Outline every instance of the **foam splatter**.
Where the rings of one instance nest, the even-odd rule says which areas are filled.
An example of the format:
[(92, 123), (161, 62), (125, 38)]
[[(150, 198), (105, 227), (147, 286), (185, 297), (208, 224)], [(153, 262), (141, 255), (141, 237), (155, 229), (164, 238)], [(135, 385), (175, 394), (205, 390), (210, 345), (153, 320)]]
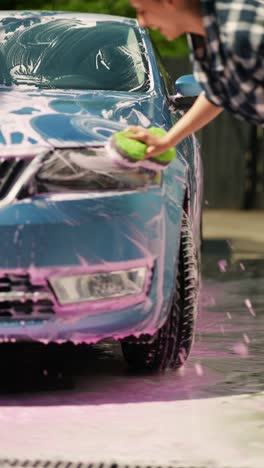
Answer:
[(225, 272), (227, 271), (227, 267), (228, 265), (226, 260), (224, 259), (220, 260), (218, 263), (219, 269), (221, 272)]
[(256, 315), (256, 314), (253, 307), (250, 299), (248, 298), (246, 299), (245, 300), (245, 304), (249, 311), (252, 316), (255, 317)]

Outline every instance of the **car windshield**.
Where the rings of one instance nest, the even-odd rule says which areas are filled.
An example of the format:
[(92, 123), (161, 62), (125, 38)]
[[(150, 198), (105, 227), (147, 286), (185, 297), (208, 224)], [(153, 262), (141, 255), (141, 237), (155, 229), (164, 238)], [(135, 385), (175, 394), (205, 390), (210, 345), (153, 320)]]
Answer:
[(40, 88), (77, 89), (127, 91), (146, 91), (149, 87), (149, 75), (145, 51), (141, 36), (138, 30), (132, 25), (115, 21), (88, 22), (81, 20), (65, 19), (61, 18), (57, 19), (52, 18), (44, 20), (36, 17), (22, 19), (11, 17), (0, 22), (0, 85), (8, 86), (17, 85), (36, 86)]

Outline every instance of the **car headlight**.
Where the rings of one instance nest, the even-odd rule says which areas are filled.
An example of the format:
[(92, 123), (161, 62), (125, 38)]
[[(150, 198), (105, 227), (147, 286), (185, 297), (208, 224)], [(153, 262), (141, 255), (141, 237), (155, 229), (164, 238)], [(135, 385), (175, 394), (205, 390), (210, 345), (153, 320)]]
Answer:
[(153, 171), (140, 168), (130, 169), (120, 167), (116, 167), (108, 156), (104, 147), (88, 147), (86, 148), (58, 149), (48, 155), (44, 160), (41, 168), (36, 176), (36, 191), (39, 193), (70, 191), (75, 190), (81, 191), (108, 190), (131, 190), (153, 186), (161, 185), (161, 175)]
[(61, 277), (57, 277), (50, 279), (50, 283), (60, 304), (66, 304), (94, 301), (113, 298), (135, 295), (142, 293), (144, 289), (147, 272), (147, 268), (142, 267), (125, 271), (121, 271), (105, 273), (83, 274)]

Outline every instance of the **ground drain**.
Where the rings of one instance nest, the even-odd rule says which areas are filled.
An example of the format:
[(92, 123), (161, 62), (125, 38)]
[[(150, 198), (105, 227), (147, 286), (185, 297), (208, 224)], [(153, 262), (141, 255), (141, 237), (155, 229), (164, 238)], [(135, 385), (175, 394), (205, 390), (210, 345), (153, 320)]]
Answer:
[[(216, 468), (215, 464), (197, 465), (189, 465), (191, 466), (183, 465), (168, 465), (164, 466), (160, 465), (139, 465), (113, 463), (95, 463), (73, 462), (56, 460), (54, 461), (33, 460), (4, 459), (0, 459), (0, 467), (3, 468), (62, 468)], [(223, 466), (220, 468), (232, 468), (227, 466)]]

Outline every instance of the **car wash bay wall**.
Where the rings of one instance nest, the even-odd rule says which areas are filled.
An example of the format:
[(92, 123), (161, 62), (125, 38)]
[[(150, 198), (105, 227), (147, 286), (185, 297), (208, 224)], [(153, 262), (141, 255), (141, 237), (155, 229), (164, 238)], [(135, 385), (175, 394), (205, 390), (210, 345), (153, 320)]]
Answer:
[[(235, 118), (227, 112), (224, 112), (201, 131), (197, 135), (201, 143), (205, 175), (204, 196), (205, 203), (208, 208), (244, 209), (264, 209), (264, 129), (262, 128), (250, 125)], [(192, 72), (190, 63), (188, 59), (177, 59), (165, 58), (163, 61), (171, 77), (175, 80), (182, 75)]]

